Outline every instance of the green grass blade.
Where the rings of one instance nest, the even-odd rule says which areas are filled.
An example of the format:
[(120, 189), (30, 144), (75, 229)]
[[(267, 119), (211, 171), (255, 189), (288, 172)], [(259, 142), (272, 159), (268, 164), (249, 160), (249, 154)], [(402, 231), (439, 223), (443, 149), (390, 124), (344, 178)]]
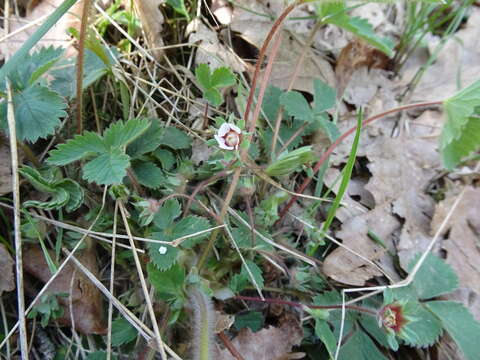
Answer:
[[(323, 226), (322, 230), (323, 234), (327, 232), (335, 216), (337, 210), (342, 200), (348, 186), (351, 176), (355, 162), (360, 138), (362, 124), (363, 118), (363, 112), (361, 109), (358, 114), (357, 128), (349, 157), (346, 165), (343, 171), (343, 175), (341, 183), (336, 197), (329, 210), (327, 218)], [(313, 256), (319, 245), (318, 243), (310, 250), (308, 255)]]
[(25, 57), (29, 52), (35, 45), (56, 23), (76, 2), (78, 0), (65, 0), (46, 20), (38, 29), (21, 47), (3, 66), (0, 70), (0, 79), (4, 79)]

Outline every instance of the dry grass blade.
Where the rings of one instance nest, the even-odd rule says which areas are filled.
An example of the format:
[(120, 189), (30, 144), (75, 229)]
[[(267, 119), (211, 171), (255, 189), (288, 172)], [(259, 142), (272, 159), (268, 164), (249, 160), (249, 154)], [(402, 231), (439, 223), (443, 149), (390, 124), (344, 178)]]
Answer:
[[(118, 209), (119, 205), (117, 200), (115, 203), (113, 228), (111, 260), (110, 275), (110, 284), (109, 289), (113, 298), (114, 290), (115, 265), (116, 251), (116, 241), (117, 225)], [(109, 299), (108, 316), (108, 321), (107, 344), (107, 360), (110, 360), (111, 356), (112, 334), (112, 322), (113, 308), (113, 304), (111, 299)]]

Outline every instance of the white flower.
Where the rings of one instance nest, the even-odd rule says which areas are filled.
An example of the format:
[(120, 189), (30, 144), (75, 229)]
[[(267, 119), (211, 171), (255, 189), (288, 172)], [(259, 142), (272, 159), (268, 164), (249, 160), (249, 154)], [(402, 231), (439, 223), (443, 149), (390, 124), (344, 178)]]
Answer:
[(158, 251), (160, 251), (158, 252), (162, 255), (166, 254), (167, 250), (168, 250), (167, 247), (163, 246), (160, 246)]
[(241, 130), (236, 126), (232, 124), (227, 123), (223, 123), (219, 129), (216, 135), (214, 136), (218, 143), (221, 149), (230, 150), (237, 150), (241, 141)]

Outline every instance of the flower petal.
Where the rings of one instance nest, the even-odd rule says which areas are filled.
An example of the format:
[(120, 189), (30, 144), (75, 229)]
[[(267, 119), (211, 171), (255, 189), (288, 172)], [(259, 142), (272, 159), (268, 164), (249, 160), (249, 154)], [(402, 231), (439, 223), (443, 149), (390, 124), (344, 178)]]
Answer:
[(231, 130), (235, 132), (240, 135), (241, 133), (241, 129), (237, 127), (237, 126), (233, 124), (229, 124)]
[(217, 135), (214, 135), (214, 137), (217, 141), (218, 144), (221, 149), (229, 150), (233, 150), (234, 148), (234, 147), (226, 145), (225, 140), (224, 138)]
[(231, 125), (227, 123), (223, 123), (218, 130), (218, 136), (222, 137), (226, 135), (231, 129)]

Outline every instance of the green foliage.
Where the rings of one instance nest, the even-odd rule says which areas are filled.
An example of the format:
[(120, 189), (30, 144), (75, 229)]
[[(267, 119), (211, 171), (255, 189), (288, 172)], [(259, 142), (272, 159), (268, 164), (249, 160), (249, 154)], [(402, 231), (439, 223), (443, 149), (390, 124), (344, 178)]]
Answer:
[(359, 37), (386, 54), (387, 56), (392, 57), (394, 52), (393, 53), (394, 44), (392, 40), (388, 38), (383, 38), (375, 34), (372, 26), (366, 19), (359, 17), (350, 17), (346, 12), (348, 10), (344, 2), (327, 2), (324, 1), (316, 3), (318, 17), (323, 23), (332, 24), (341, 27)]
[(137, 336), (137, 331), (124, 317), (117, 319), (112, 322), (112, 336), (111, 340), (112, 342), (112, 346), (119, 346), (125, 344), (134, 340)]
[(262, 219), (262, 224), (268, 227), (273, 225), (279, 218), (278, 213), (279, 206), (288, 199), (288, 194), (283, 191), (278, 191), (261, 201), (260, 205), (255, 209), (255, 213), (258, 219)]
[(466, 156), (480, 147), (480, 80), (478, 80), (452, 97), (443, 101), (443, 106), (447, 116), (447, 120), (443, 127), (440, 139), (440, 149), (444, 166), (448, 169), (452, 169)]
[[(107, 360), (107, 353), (104, 351), (94, 351), (96, 352), (92, 352), (87, 355), (86, 360)], [(111, 355), (110, 359), (113, 360), (119, 359), (118, 358), (116, 355), (112, 354)]]
[(322, 342), (325, 346), (329, 354), (330, 358), (334, 358), (335, 353), (337, 344), (336, 339), (327, 321), (323, 319), (319, 318), (315, 318), (315, 334)]
[(200, 64), (195, 71), (196, 78), (199, 84), (205, 98), (214, 106), (219, 106), (223, 101), (222, 95), (219, 90), (224, 87), (235, 85), (236, 79), (234, 75), (229, 68), (224, 67), (220, 67), (216, 69), (212, 72), (207, 64)]
[(164, 145), (172, 149), (177, 150), (182, 149), (186, 149), (190, 148), (191, 144), (191, 138), (180, 130), (174, 127), (169, 127), (163, 130), (163, 135), (160, 139), (161, 139), (161, 145)]
[(372, 340), (368, 335), (361, 331), (355, 331), (353, 335), (349, 338), (345, 345), (341, 346), (339, 357), (340, 360), (349, 360), (353, 359), (358, 360), (388, 360), (379, 350), (375, 344)]
[(46, 193), (52, 194), (50, 200), (46, 201), (37, 201), (31, 200), (24, 202), (24, 207), (34, 207), (47, 210), (59, 209), (63, 207), (69, 212), (73, 211), (82, 205), (84, 196), (84, 191), (78, 183), (70, 179), (63, 179), (59, 178), (53, 174), (52, 169), (45, 169), (43, 174), (38, 170), (25, 165), (18, 172), (25, 178), (39, 191)]
[(257, 285), (262, 289), (264, 285), (264, 279), (263, 281), (262, 271), (254, 262), (250, 260), (246, 260), (242, 265), (241, 273), (232, 276), (229, 285), (230, 289), (235, 293), (237, 293), (243, 290), (247, 287), (249, 283), (253, 286), (255, 285), (247, 270), (247, 266), (250, 271)]
[(139, 183), (149, 188), (155, 189), (159, 188), (163, 184), (165, 184), (166, 180), (162, 170), (158, 167), (152, 162), (148, 161), (134, 161), (132, 164), (132, 168), (133, 172)]
[(234, 326), (238, 331), (244, 328), (250, 328), (254, 332), (259, 331), (263, 327), (264, 319), (262, 313), (257, 311), (252, 311), (245, 314), (237, 315), (235, 318)]
[(304, 146), (290, 152), (286, 151), (279, 156), (271, 165), (269, 165), (265, 171), (269, 176), (278, 176), (287, 175), (293, 172), (298, 170), (301, 166), (314, 160), (314, 156), (312, 146)]
[(50, 156), (47, 161), (49, 164), (58, 165), (65, 165), (84, 158), (93, 158), (83, 168), (83, 178), (90, 182), (94, 182), (100, 185), (105, 185), (120, 184), (125, 176), (130, 163), (130, 158), (125, 152), (125, 147), (145, 132), (150, 127), (150, 122), (145, 119), (131, 119), (124, 123), (120, 121), (113, 124), (105, 131), (103, 137), (91, 132), (87, 132), (83, 135), (79, 135), (63, 144), (58, 145), (56, 149), (50, 151)]
[[(176, 199), (168, 199), (162, 206), (154, 217), (155, 232), (152, 234), (152, 238), (163, 241), (171, 242), (177, 239), (185, 237), (210, 228), (210, 224), (208, 220), (202, 217), (192, 215), (185, 217), (178, 221), (174, 221), (181, 215), (181, 207), (179, 203)], [(176, 261), (178, 256), (181, 252), (181, 249), (188, 249), (194, 246), (198, 242), (208, 236), (208, 232), (200, 235), (194, 236), (182, 241), (178, 248), (168, 244), (148, 243), (149, 253), (152, 261), (159, 270), (168, 270)]]
[(450, 335), (468, 360), (473, 360), (478, 358), (478, 352), (479, 348), (478, 343), (478, 334), (480, 334), (480, 323), (474, 319), (472, 315), (462, 304), (451, 301), (432, 301), (426, 303), (427, 308), (439, 318), (444, 328)]
[(179, 305), (185, 302), (186, 297), (185, 294), (185, 283), (186, 277), (184, 268), (178, 264), (175, 264), (165, 271), (159, 270), (156, 266), (150, 263), (147, 266), (148, 277), (150, 282), (155, 289), (158, 296), (162, 299), (170, 303)]
[(28, 318), (32, 319), (39, 315), (41, 316), (41, 322), (42, 327), (46, 327), (51, 319), (56, 319), (62, 317), (64, 313), (64, 311), (57, 299), (58, 296), (63, 297), (68, 297), (68, 294), (62, 293), (51, 293), (49, 294), (45, 294), (41, 297), (40, 302), (35, 305), (34, 306), (27, 316)]
[(188, 22), (190, 21), (190, 17), (188, 12), (185, 6), (184, 0), (167, 0), (166, 3), (172, 7), (175, 11), (184, 16), (185, 16)]
[(340, 134), (336, 125), (328, 119), (328, 115), (324, 112), (334, 107), (336, 102), (336, 91), (326, 84), (316, 78), (313, 82), (314, 84), (314, 96), (313, 107), (311, 107), (301, 93), (294, 91), (285, 92), (280, 96), (279, 101), (284, 107), (287, 113), (297, 119), (309, 123), (317, 123), (325, 132), (331, 141), (334, 141)]

